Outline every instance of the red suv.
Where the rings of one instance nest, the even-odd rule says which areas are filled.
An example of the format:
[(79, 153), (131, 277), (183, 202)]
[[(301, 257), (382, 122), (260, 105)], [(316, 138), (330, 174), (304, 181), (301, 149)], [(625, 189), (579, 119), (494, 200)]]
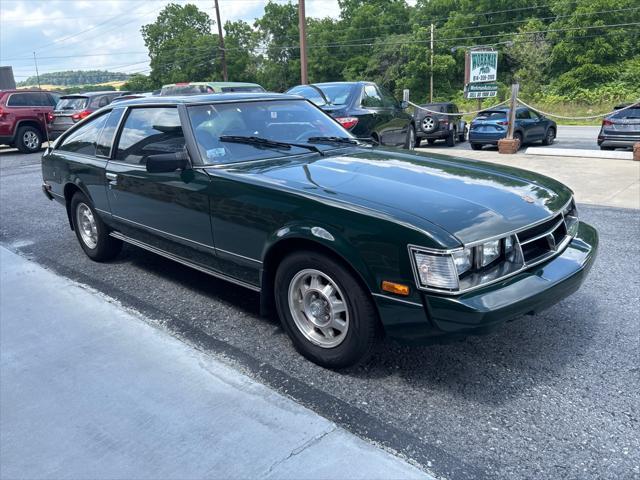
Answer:
[(53, 119), (53, 112), (59, 96), (50, 92), (35, 90), (0, 90), (0, 143), (15, 147), (23, 153), (32, 153), (40, 150), (42, 142), (47, 139), (47, 126)]

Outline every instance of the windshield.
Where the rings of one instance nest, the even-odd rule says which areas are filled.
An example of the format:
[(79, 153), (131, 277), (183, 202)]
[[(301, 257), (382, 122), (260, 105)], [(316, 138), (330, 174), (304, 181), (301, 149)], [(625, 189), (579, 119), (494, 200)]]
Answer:
[(315, 86), (321, 89), (325, 96), (332, 105), (345, 105), (354, 87), (354, 84), (328, 84), (324, 85), (316, 84)]
[(62, 97), (58, 102), (54, 110), (81, 110), (85, 108), (88, 102), (88, 98), (84, 97)]
[(278, 101), (263, 101), (188, 106), (189, 116), (203, 160), (207, 164), (223, 164), (306, 153), (310, 150), (296, 146), (285, 148), (266, 148), (264, 144), (256, 143), (238, 143), (221, 140), (220, 136), (227, 137), (232, 136), (257, 137), (276, 142), (307, 144), (312, 143), (322, 150), (326, 150), (345, 146), (337, 143), (315, 144), (315, 137), (327, 137), (354, 138), (331, 118), (304, 100), (280, 100)]

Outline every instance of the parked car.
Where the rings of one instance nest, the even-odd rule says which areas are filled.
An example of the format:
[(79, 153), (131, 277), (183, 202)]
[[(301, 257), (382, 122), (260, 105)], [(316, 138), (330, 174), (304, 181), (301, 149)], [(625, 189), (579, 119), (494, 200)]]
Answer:
[(43, 142), (47, 140), (47, 125), (52, 119), (53, 110), (58, 98), (58, 94), (39, 90), (0, 90), (0, 143), (14, 147), (24, 153), (31, 153), (39, 151)]
[[(469, 139), (472, 149), (479, 150), (485, 145), (497, 145), (498, 140), (507, 137), (509, 108), (496, 108), (479, 113), (470, 124)], [(520, 145), (529, 144), (540, 140), (543, 145), (552, 145), (558, 132), (556, 122), (547, 118), (531, 109), (519, 106), (516, 110), (516, 116), (514, 128), (514, 138), (520, 139)]]
[(407, 148), (414, 148), (416, 143), (416, 131), (413, 117), (405, 111), (407, 104), (398, 101), (387, 89), (372, 82), (336, 82), (301, 85), (289, 89), (286, 93), (292, 95), (298, 95), (306, 98), (333, 117), (347, 130), (359, 139), (372, 139), (381, 145), (400, 146)]
[(601, 150), (612, 150), (618, 147), (633, 147), (634, 144), (640, 142), (640, 104), (631, 105), (629, 104), (623, 104), (615, 107), (616, 112), (603, 119), (600, 131), (598, 135), (597, 142)]
[(115, 103), (119, 102), (138, 98), (142, 98), (154, 96), (154, 92), (140, 92), (136, 93), (130, 93), (119, 96), (114, 98), (111, 102), (111, 103)]
[(161, 90), (160, 95), (164, 96), (181, 95), (205, 94), (212, 93), (219, 93), (242, 92), (246, 93), (265, 92), (264, 88), (258, 84), (242, 82), (184, 82), (179, 83), (164, 85)]
[(429, 145), (433, 145), (435, 141), (441, 139), (445, 140), (447, 146), (453, 147), (457, 141), (464, 142), (466, 138), (466, 121), (463, 120), (461, 114), (453, 115), (459, 112), (458, 108), (454, 103), (448, 102), (434, 103), (419, 105), (431, 111), (416, 108), (414, 114), (416, 128), (416, 146), (419, 146), (422, 139), (426, 139)]
[(79, 94), (75, 94), (65, 95), (61, 97), (55, 107), (53, 120), (50, 126), (50, 134), (52, 139), (57, 138), (72, 125), (85, 118), (98, 109), (107, 105), (117, 97), (128, 94), (130, 92), (118, 91), (101, 91), (97, 92), (90, 92)]
[(124, 241), (227, 281), (230, 287), (259, 291), (262, 312), (275, 310), (297, 350), (314, 362), (330, 368), (347, 367), (367, 357), (380, 333), (408, 342), (446, 341), (470, 334), (485, 333), (514, 318), (549, 307), (575, 291), (584, 280), (596, 256), (598, 237), (595, 229), (579, 220), (571, 189), (548, 177), (505, 167), (396, 151), (361, 142), (311, 103), (296, 96), (276, 94), (219, 94), (202, 96), (144, 98), (110, 105), (71, 128), (46, 151), (42, 160), (43, 192), (63, 205), (83, 251), (96, 262), (115, 258)]

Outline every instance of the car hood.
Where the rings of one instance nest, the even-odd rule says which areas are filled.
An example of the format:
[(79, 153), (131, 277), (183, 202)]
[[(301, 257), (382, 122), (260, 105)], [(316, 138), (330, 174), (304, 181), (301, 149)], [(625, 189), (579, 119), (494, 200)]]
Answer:
[(252, 175), (272, 184), (327, 198), (381, 211), (391, 216), (402, 217), (403, 223), (412, 218), (417, 227), (424, 228), (424, 221), (437, 225), (465, 244), (509, 232), (548, 218), (562, 209), (571, 199), (572, 193), (569, 188), (550, 178), (529, 171), (443, 156), (412, 154), (380, 149), (354, 149), (353, 153), (315, 158), (240, 165), (233, 168), (234, 174)]

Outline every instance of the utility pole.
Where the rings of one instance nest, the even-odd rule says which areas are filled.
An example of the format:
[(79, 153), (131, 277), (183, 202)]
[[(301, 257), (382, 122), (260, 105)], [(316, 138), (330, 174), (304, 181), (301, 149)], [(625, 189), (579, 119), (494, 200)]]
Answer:
[(299, 35), (300, 51), (301, 73), (301, 84), (308, 84), (307, 60), (306, 37), (306, 27), (305, 4), (305, 0), (298, 0), (299, 14)]
[(434, 45), (434, 25), (435, 24), (431, 23), (430, 28), (431, 37), (430, 42), (430, 103), (434, 102), (433, 101), (433, 67)]
[(228, 81), (227, 65), (226, 63), (225, 50), (224, 39), (223, 35), (219, 9), (218, 0), (214, 0), (219, 38), (219, 47), (223, 72), (223, 80)]
[(40, 83), (38, 68), (37, 60), (35, 51), (34, 50), (33, 54), (35, 66), (37, 79), (39, 89), (41, 88)]

